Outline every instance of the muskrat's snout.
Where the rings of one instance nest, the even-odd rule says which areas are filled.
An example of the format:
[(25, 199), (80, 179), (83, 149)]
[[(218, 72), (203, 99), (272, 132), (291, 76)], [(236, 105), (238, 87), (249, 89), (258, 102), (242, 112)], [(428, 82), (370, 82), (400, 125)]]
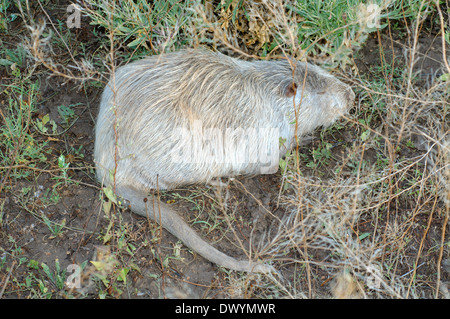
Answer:
[(346, 113), (353, 107), (355, 98), (355, 94), (350, 86), (338, 80), (336, 84), (335, 82), (334, 89), (332, 94), (333, 98), (334, 96), (335, 102), (334, 106), (339, 113), (343, 113), (344, 114)]
[(324, 102), (328, 99), (328, 103), (324, 103), (321, 105), (328, 105), (328, 109), (327, 112), (329, 112), (330, 116), (334, 121), (337, 117), (345, 115), (354, 105), (355, 95), (350, 85), (334, 77), (326, 76), (323, 81), (320, 88), (323, 92), (323, 96), (325, 97)]
[(352, 87), (347, 86), (347, 87), (344, 92), (344, 100), (346, 104), (346, 108), (347, 110), (351, 109), (354, 103), (355, 98), (355, 94), (351, 88)]

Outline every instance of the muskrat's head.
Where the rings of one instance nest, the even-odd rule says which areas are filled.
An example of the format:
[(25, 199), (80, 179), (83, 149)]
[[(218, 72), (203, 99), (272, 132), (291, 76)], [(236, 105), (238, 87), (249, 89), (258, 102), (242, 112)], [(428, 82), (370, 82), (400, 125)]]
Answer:
[(317, 66), (307, 63), (297, 62), (290, 74), (286, 78), (281, 87), (282, 92), (286, 98), (290, 99), (297, 110), (297, 118), (301, 131), (307, 132), (319, 126), (328, 126), (342, 116), (346, 114), (353, 104), (355, 95), (350, 86), (337, 79)]

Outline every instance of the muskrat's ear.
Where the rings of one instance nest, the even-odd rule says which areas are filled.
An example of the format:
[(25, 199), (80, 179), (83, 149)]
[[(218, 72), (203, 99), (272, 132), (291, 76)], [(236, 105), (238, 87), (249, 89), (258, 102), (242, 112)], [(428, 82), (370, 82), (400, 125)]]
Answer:
[(287, 97), (292, 97), (296, 94), (297, 88), (297, 84), (295, 82), (291, 82), (285, 87), (284, 92), (284, 96)]

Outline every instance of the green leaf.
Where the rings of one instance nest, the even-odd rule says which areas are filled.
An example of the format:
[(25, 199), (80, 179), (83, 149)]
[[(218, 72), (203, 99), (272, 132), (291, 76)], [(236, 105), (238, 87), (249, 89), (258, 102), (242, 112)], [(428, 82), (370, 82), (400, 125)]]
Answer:
[(103, 190), (104, 194), (106, 195), (109, 200), (117, 205), (117, 198), (113, 191), (111, 186), (107, 186), (109, 187), (104, 187)]
[(90, 261), (91, 264), (95, 267), (97, 271), (103, 271), (106, 267), (106, 263), (102, 261)]
[(119, 25), (118, 28), (119, 31), (123, 32), (123, 34), (128, 34), (132, 33), (132, 30), (129, 28), (123, 25)]
[(59, 168), (66, 168), (70, 165), (67, 163), (66, 165), (65, 161), (65, 157), (62, 153), (58, 158), (58, 164)]
[(280, 170), (283, 174), (284, 173), (287, 165), (286, 161), (284, 159), (280, 158), (279, 163)]
[(438, 82), (439, 81), (445, 82), (450, 81), (450, 73), (447, 73), (442, 75), (438, 78)]
[(370, 236), (370, 233), (366, 232), (364, 233), (363, 233), (359, 236), (359, 240), (362, 240)]
[(361, 135), (361, 139), (363, 142), (367, 140), (370, 134), (370, 132), (371, 131), (368, 130), (364, 131)]
[(54, 282), (54, 279), (49, 267), (44, 263), (41, 263), (41, 266), (43, 270), (50, 280)]
[(36, 270), (39, 269), (39, 262), (35, 260), (31, 260), (33, 259), (29, 260), (28, 265), (27, 265), (29, 268), (36, 269)]
[(134, 40), (128, 44), (127, 45), (127, 46), (132, 48), (136, 47), (142, 43), (143, 41), (143, 39), (139, 38), (138, 38)]
[(126, 285), (126, 277), (130, 269), (126, 268), (123, 268), (118, 271), (117, 281), (118, 280), (124, 282)]
[(9, 66), (13, 64), (14, 62), (11, 61), (6, 59), (0, 59), (0, 65), (3, 66)]
[(49, 122), (50, 119), (49, 114), (46, 114), (42, 119), (42, 124), (45, 125)]

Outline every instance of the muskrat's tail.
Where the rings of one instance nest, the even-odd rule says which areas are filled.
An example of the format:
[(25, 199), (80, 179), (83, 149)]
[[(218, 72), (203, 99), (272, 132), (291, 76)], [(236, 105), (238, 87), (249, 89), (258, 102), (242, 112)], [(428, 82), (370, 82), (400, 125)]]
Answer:
[(146, 195), (141, 191), (137, 190), (133, 187), (128, 187), (122, 186), (116, 188), (116, 194), (124, 199), (128, 200), (132, 211), (142, 216), (150, 218), (157, 221), (167, 230), (183, 242), (187, 246), (195, 251), (203, 257), (211, 262), (229, 269), (238, 271), (266, 273), (273, 272), (273, 268), (269, 265), (256, 262), (241, 260), (237, 260), (221, 252), (209, 244), (204, 240), (173, 210), (169, 206), (158, 200), (153, 204), (152, 200), (145, 201)]

